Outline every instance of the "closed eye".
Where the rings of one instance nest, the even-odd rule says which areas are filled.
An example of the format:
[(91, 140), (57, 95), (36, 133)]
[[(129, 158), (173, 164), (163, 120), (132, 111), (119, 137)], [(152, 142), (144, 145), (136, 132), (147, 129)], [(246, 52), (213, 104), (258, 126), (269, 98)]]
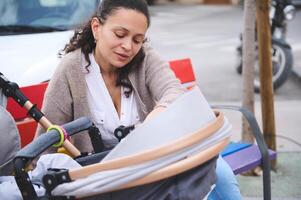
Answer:
[(141, 36), (137, 36), (139, 37), (134, 38), (134, 42), (137, 44), (143, 43), (145, 40), (145, 38)]
[(134, 40), (134, 43), (138, 44), (143, 43), (143, 40)]
[(115, 33), (115, 36), (119, 38), (121, 38), (125, 37), (125, 34)]

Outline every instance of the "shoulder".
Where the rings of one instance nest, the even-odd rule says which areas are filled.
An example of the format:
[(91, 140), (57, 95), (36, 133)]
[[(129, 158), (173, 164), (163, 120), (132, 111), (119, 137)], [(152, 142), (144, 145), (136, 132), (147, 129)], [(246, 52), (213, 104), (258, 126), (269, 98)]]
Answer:
[(152, 68), (152, 70), (155, 70), (163, 68), (168, 68), (168, 66), (169, 66), (167, 61), (163, 59), (162, 58), (154, 48), (147, 42), (143, 45), (143, 49), (145, 53), (145, 57), (141, 66), (147, 70), (150, 68)]
[(49, 88), (53, 88), (54, 90), (58, 90), (62, 88), (67, 89), (64, 87), (74, 81), (71, 81), (80, 75), (81, 73), (81, 51), (82, 50), (78, 49), (63, 56), (60, 61), (54, 73), (51, 78), (50, 82), (48, 86)]
[(61, 71), (70, 71), (72, 69), (76, 68), (80, 68), (81, 64), (81, 49), (78, 49), (74, 51), (68, 53), (62, 57), (58, 66), (58, 70)]
[(150, 59), (159, 59), (160, 57), (153, 47), (147, 42), (143, 44), (143, 48), (145, 55), (145, 60)]
[(148, 43), (150, 42), (146, 42), (143, 44), (143, 48), (146, 54), (154, 50), (150, 44)]

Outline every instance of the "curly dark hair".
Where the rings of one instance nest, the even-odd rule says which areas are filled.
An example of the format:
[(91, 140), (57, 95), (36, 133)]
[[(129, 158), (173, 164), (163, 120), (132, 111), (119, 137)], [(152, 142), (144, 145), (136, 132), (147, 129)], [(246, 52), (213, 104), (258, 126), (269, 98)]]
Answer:
[[(150, 17), (146, 1), (144, 0), (102, 0), (102, 1), (95, 13), (88, 22), (79, 27), (75, 29), (74, 35), (72, 36), (68, 44), (65, 45), (65, 46), (59, 54), (61, 56), (70, 52), (80, 49), (83, 53), (85, 58), (88, 63), (86, 68), (89, 73), (88, 67), (92, 64), (89, 58), (89, 54), (95, 49), (96, 45), (93, 35), (91, 27), (91, 20), (95, 17), (99, 19), (100, 23), (105, 23), (106, 19), (119, 9), (123, 8), (130, 9), (137, 11), (145, 15), (147, 19), (148, 28), (150, 24)], [(138, 67), (142, 62), (145, 56), (144, 51), (142, 47), (134, 58), (127, 64), (123, 67), (118, 69), (118, 76), (116, 82), (116, 86), (120, 85), (126, 87), (125, 94), (128, 97), (133, 90), (133, 88), (128, 78), (128, 74), (134, 69)]]

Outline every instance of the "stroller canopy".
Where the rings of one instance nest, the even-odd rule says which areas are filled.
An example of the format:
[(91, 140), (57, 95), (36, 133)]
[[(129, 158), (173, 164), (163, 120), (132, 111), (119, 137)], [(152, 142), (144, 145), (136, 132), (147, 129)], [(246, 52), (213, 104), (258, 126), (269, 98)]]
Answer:
[(198, 88), (197, 87), (182, 96), (169, 106), (166, 110), (155, 117), (150, 119), (139, 126), (126, 137), (99, 163), (87, 166), (80, 169), (70, 170), (69, 175), (72, 182), (60, 184), (52, 191), (52, 195), (57, 196), (75, 196), (79, 198), (90, 196), (149, 183), (173, 176), (201, 165), (214, 157), (227, 145), (231, 130), (231, 126), (226, 118), (223, 117), (222, 113), (214, 113)]
[(9, 165), (4, 165), (8, 162), (12, 159), (13, 159), (16, 154), (20, 149), (21, 147), (19, 133), (14, 120), (12, 116), (10, 114), (5, 108), (6, 99), (5, 98), (2, 94), (0, 88), (0, 149), (1, 147), (0, 154), (0, 176), (7, 175), (11, 174), (12, 170), (12, 165), (8, 164)]

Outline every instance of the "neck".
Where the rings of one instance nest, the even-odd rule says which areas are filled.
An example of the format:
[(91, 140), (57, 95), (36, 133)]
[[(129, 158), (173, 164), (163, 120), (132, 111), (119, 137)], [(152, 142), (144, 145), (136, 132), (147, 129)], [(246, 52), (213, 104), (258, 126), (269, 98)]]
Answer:
[(117, 73), (117, 68), (113, 66), (109, 63), (104, 60), (106, 59), (102, 59), (104, 58), (96, 52), (94, 50), (94, 56), (95, 60), (99, 67), (102, 74), (102, 75), (109, 76), (115, 76)]
[(100, 70), (100, 71), (103, 76), (112, 77), (117, 77), (118, 73), (117, 69), (114, 67), (113, 66), (100, 64), (98, 63)]

